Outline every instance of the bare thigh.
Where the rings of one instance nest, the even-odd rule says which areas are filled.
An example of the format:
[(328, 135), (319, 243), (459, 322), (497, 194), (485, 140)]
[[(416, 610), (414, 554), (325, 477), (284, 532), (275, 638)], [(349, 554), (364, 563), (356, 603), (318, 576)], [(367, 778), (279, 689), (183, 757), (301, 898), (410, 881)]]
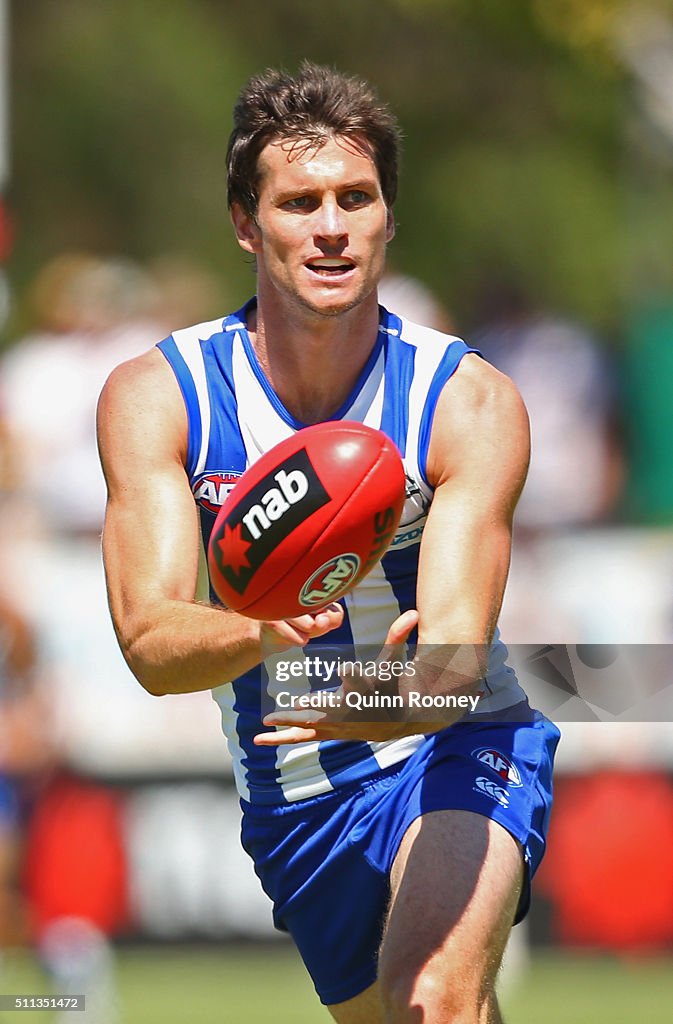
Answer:
[(516, 911), (523, 878), (523, 860), (520, 846), (503, 827), (480, 815), (464, 811), (437, 811), (418, 818), (405, 834), (391, 872), (391, 899), (379, 961), (379, 978), (376, 984), (350, 1001), (328, 1007), (338, 1024), (386, 1024), (399, 1021), (472, 1020), (490, 1024), (500, 1020), (493, 986)]

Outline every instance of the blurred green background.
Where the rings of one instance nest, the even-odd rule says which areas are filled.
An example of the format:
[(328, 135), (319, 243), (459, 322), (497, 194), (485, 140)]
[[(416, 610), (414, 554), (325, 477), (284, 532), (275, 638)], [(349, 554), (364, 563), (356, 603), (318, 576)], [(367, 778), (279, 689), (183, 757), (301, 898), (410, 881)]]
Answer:
[[(131, 0), (32, 0), (11, 3), (12, 66), (11, 79), (12, 170), (8, 196), (18, 231), (10, 270), (18, 292), (46, 259), (64, 250), (81, 249), (147, 259), (166, 252), (188, 253), (219, 272), (225, 300), (245, 297), (252, 288), (251, 274), (230, 237), (224, 197), (224, 157), (233, 101), (245, 77), (271, 64), (293, 69), (304, 56), (370, 77), (398, 113), (406, 136), (397, 236), (390, 254), (397, 268), (420, 276), (441, 296), (464, 332), (480, 317), (486, 292), (498, 278), (514, 284), (536, 305), (559, 309), (605, 331), (614, 342), (634, 290), (669, 296), (672, 290), (673, 181), (667, 172), (666, 142), (641, 113), (638, 46), (632, 53), (621, 37), (649, 39), (647, 32), (634, 33), (625, 19), (634, 6), (629, 0), (364, 0), (355, 4), (324, 5), (302, 0), (149, 0), (141, 5)], [(635, 5), (636, 9), (669, 8), (668, 0)], [(22, 326), (20, 305), (5, 342)]]
[[(182, 1024), (187, 1020), (205, 1024), (325, 1024), (333, 1019), (319, 1004), (305, 970), (289, 944), (283, 943), (281, 950), (177, 949), (160, 952), (146, 948), (122, 951), (118, 960), (119, 1006), (124, 1024)], [(546, 953), (535, 956), (530, 972), (502, 995), (502, 1008), (507, 1020), (521, 1024), (629, 1024), (645, 1019), (650, 1024), (669, 1024), (671, 999), (670, 959), (619, 961), (606, 957), (598, 958)], [(50, 987), (31, 961), (21, 956), (12, 963), (13, 991), (50, 992)], [(26, 1011), (20, 1018), (27, 1024), (50, 1024), (52, 1013)]]

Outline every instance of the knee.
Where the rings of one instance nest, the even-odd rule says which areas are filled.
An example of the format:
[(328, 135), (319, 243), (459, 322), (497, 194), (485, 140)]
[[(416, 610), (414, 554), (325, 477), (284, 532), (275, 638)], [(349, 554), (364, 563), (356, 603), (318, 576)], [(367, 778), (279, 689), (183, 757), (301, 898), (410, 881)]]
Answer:
[[(485, 1019), (483, 1015), (484, 1006), (495, 1005), (495, 997), (492, 989), (485, 991), (479, 979), (449, 975), (429, 965), (419, 972), (398, 971), (392, 976), (384, 974), (379, 980), (384, 1011), (384, 1024), (476, 1024)], [(489, 1015), (486, 1019), (498, 1020)]]

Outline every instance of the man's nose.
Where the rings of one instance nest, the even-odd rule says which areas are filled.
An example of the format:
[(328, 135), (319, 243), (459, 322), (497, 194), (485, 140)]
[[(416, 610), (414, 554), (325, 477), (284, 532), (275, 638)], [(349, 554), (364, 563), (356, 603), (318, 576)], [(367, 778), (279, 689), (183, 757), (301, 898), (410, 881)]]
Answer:
[(316, 236), (333, 243), (344, 238), (346, 234), (345, 214), (338, 202), (334, 199), (328, 199), (321, 204), (316, 225)]

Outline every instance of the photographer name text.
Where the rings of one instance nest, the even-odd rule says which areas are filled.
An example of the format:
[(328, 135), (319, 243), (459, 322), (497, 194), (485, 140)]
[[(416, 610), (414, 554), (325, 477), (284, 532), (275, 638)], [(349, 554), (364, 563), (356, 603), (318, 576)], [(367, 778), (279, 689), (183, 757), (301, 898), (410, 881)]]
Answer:
[(357, 691), (341, 692), (337, 690), (320, 690), (310, 693), (298, 695), (287, 691), (280, 691), (275, 696), (277, 709), (305, 709), (322, 710), (345, 707), (356, 710), (383, 709), (461, 709), (475, 712), (481, 695), (425, 694), (411, 690), (402, 695), (377, 692), (365, 694)]

